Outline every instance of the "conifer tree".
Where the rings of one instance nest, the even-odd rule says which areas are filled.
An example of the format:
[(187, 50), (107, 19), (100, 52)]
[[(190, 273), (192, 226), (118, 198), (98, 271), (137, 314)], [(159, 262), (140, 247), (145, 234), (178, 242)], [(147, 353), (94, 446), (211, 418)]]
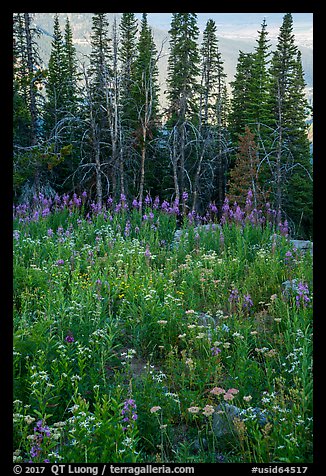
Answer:
[(76, 51), (75, 47), (73, 43), (73, 38), (71, 26), (67, 16), (66, 20), (64, 32), (64, 55), (63, 57), (64, 69), (66, 76), (66, 78), (64, 86), (65, 90), (66, 106), (67, 111), (73, 115), (77, 113), (79, 100), (78, 93), (78, 81), (82, 78), (78, 70), (77, 61)]
[(249, 84), (249, 92), (250, 100), (248, 106), (248, 125), (250, 125), (250, 129), (255, 132), (258, 141), (266, 142), (265, 146), (268, 147), (266, 140), (267, 141), (270, 134), (271, 116), (269, 105), (269, 75), (268, 70), (270, 51), (269, 52), (270, 45), (267, 36), (268, 36), (266, 19), (264, 19), (261, 26), (261, 30), (258, 33), (257, 45), (252, 57), (252, 69), (251, 80)]
[(45, 107), (44, 121), (45, 121), (44, 127), (45, 133), (47, 137), (53, 136), (53, 143), (54, 141), (56, 152), (58, 149), (57, 126), (60, 120), (64, 117), (66, 104), (65, 90), (66, 74), (64, 66), (64, 46), (63, 37), (59, 22), (58, 14), (56, 14), (54, 18), (52, 47), (48, 67), (48, 73), (46, 86), (47, 100)]
[(135, 123), (135, 110), (133, 102), (130, 101), (134, 82), (135, 64), (137, 53), (136, 35), (138, 30), (137, 21), (134, 13), (123, 13), (119, 26), (120, 36), (119, 58), (120, 62), (120, 111), (121, 117), (120, 138), (120, 175), (121, 193), (125, 195), (125, 169), (131, 169), (131, 164), (133, 156), (132, 142)]
[(295, 43), (293, 31), (293, 16), (289, 13), (284, 16), (278, 39), (277, 46), (272, 58), (271, 67), (270, 105), (273, 115), (274, 138), (276, 145), (270, 158), (271, 172), (271, 182), (275, 208), (282, 210), (292, 222), (293, 226), (296, 231), (299, 226), (303, 227), (301, 233), (312, 234), (311, 222), (312, 210), (312, 170), (306, 121), (308, 106), (304, 90), (305, 85), (301, 61), (301, 55)]
[(217, 30), (215, 22), (211, 19), (207, 23), (203, 35), (203, 40), (201, 50), (201, 70), (202, 74), (200, 94), (200, 110), (201, 116), (200, 121), (204, 126), (209, 123), (212, 124), (224, 122), (224, 110), (221, 99), (223, 95), (226, 75), (224, 71), (223, 64), (218, 46)]
[(198, 105), (197, 101), (198, 93), (198, 86), (199, 64), (200, 60), (197, 42), (199, 32), (197, 24), (197, 15), (194, 13), (173, 13), (172, 18), (170, 32), (170, 53), (168, 61), (168, 75), (167, 79), (169, 104), (168, 109), (168, 115), (169, 119), (168, 126), (173, 128), (173, 148), (172, 155), (173, 175), (176, 200), (180, 200), (185, 188), (185, 166), (186, 128), (187, 122), (195, 121), (198, 111)]
[(137, 56), (134, 65), (134, 81), (131, 88), (131, 99), (134, 110), (135, 124), (134, 122), (135, 138), (134, 142), (136, 149), (140, 150), (140, 170), (139, 193), (139, 207), (141, 212), (145, 180), (145, 163), (148, 145), (149, 140), (153, 139), (156, 131), (158, 118), (158, 82), (157, 51), (151, 30), (148, 25), (147, 18), (147, 14), (143, 13), (141, 24), (139, 39), (137, 46)]
[(258, 147), (255, 138), (255, 134), (251, 132), (249, 127), (245, 126), (245, 133), (239, 137), (238, 151), (234, 168), (230, 172), (230, 178), (228, 186), (228, 191), (227, 195), (230, 202), (235, 202), (241, 207), (245, 207), (248, 190), (251, 190), (253, 199), (253, 204), (256, 209), (262, 208), (266, 201), (263, 193), (258, 171), (259, 161)]
[(122, 117), (126, 128), (130, 125), (130, 120), (134, 119), (134, 112), (133, 108), (130, 104), (130, 97), (134, 82), (135, 64), (137, 56), (137, 48), (136, 37), (138, 29), (137, 22), (134, 13), (123, 13), (120, 23), (120, 46), (119, 51), (121, 82), (120, 88), (121, 90), (120, 94), (121, 98)]
[(14, 108), (13, 121), (14, 155), (14, 178), (15, 192), (20, 191), (22, 186), (29, 181), (34, 193), (40, 191), (40, 178), (42, 167), (42, 155), (39, 149), (42, 142), (41, 115), (42, 97), (39, 91), (43, 88), (44, 74), (35, 37), (40, 33), (32, 25), (32, 15), (28, 13), (18, 13), (13, 15), (13, 81), (13, 104)]
[(197, 199), (201, 182), (200, 178), (206, 174), (206, 179), (201, 188), (207, 199), (215, 187), (215, 183), (217, 180), (217, 195), (222, 196), (221, 200), (224, 201), (224, 192), (225, 186), (224, 182), (225, 156), (225, 143), (224, 139), (226, 127), (227, 101), (226, 85), (225, 81), (226, 75), (224, 72), (223, 63), (219, 49), (215, 22), (210, 19), (207, 23), (203, 35), (203, 40), (201, 48), (201, 80), (199, 102), (199, 139), (202, 143), (201, 151), (197, 160), (193, 191), (193, 211), (197, 206)]
[(41, 98), (39, 90), (42, 86), (43, 78), (44, 77), (35, 37), (38, 33), (36, 29), (32, 26), (32, 18), (30, 13), (19, 13), (13, 15), (13, 34), (14, 46), (13, 50), (14, 56), (14, 81), (16, 97), (13, 98), (22, 104), (24, 111), (22, 114), (25, 118), (25, 133), (20, 136), (19, 140), (25, 141), (30, 145), (36, 145), (41, 138), (40, 116)]
[(99, 205), (102, 205), (103, 197), (103, 191), (102, 178), (109, 180), (109, 174), (112, 174), (112, 169), (108, 162), (109, 150), (109, 97), (110, 93), (109, 88), (111, 81), (112, 72), (111, 68), (112, 60), (111, 41), (108, 30), (109, 24), (105, 13), (96, 13), (92, 18), (92, 27), (90, 65), (86, 76), (85, 77), (87, 100), (87, 106), (86, 113), (90, 127), (89, 128), (90, 140), (94, 161), (96, 189), (96, 200)]
[(253, 66), (254, 58), (253, 53), (244, 53), (240, 50), (238, 59), (235, 77), (233, 82), (231, 82), (232, 91), (232, 95), (230, 103), (229, 127), (231, 140), (234, 147), (236, 149), (239, 137), (244, 132), (245, 126), (249, 124), (252, 118), (252, 114), (250, 114), (252, 96), (251, 98), (251, 86), (253, 79)]

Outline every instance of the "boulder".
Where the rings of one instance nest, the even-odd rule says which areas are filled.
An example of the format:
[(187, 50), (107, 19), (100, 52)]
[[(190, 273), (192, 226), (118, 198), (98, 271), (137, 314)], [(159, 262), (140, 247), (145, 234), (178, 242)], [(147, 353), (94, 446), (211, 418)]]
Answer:
[(292, 243), (294, 248), (295, 248), (298, 250), (306, 251), (310, 250), (311, 254), (313, 254), (313, 242), (308, 240), (290, 240), (290, 243)]
[(227, 436), (235, 436), (237, 432), (235, 425), (235, 420), (242, 420), (248, 417), (252, 419), (252, 418), (257, 419), (258, 424), (262, 426), (266, 425), (267, 419), (265, 415), (258, 407), (250, 408), (250, 411), (243, 410), (236, 406), (231, 404), (225, 403), (220, 403), (215, 409), (213, 416), (213, 432), (217, 438), (223, 438)]
[(213, 420), (212, 424), (214, 433), (217, 438), (222, 438), (228, 435), (233, 435), (236, 433), (235, 424), (234, 426), (235, 419), (242, 419), (241, 413), (241, 409), (234, 405), (225, 403), (220, 403), (215, 409), (213, 416)]

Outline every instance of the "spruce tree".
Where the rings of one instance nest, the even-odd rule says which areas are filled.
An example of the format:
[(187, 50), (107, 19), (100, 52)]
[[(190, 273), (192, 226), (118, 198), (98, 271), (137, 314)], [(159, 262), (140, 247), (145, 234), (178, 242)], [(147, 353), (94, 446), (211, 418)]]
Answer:
[(185, 187), (185, 180), (186, 172), (185, 167), (187, 122), (195, 121), (198, 114), (198, 95), (199, 89), (198, 85), (199, 65), (200, 60), (197, 42), (199, 32), (197, 24), (197, 17), (195, 13), (173, 13), (172, 18), (170, 32), (170, 53), (168, 61), (168, 75), (167, 79), (168, 91), (168, 115), (169, 119), (168, 123), (168, 127), (173, 128), (173, 149), (172, 154), (173, 176), (176, 200), (180, 200), (183, 194)]
[(134, 155), (134, 151), (132, 146), (135, 128), (136, 113), (133, 101), (131, 101), (131, 96), (134, 83), (135, 65), (137, 54), (137, 46), (136, 37), (138, 29), (137, 22), (134, 13), (123, 13), (119, 26), (120, 36), (119, 58), (120, 62), (120, 113), (121, 117), (120, 136), (120, 162), (119, 166), (120, 172), (120, 182), (121, 194), (125, 194), (127, 185), (125, 178), (126, 172), (132, 170)]
[(52, 138), (55, 145), (55, 150), (58, 151), (58, 133), (57, 128), (58, 124), (65, 114), (66, 102), (66, 98), (64, 93), (66, 78), (66, 73), (64, 67), (64, 45), (63, 38), (59, 22), (58, 14), (56, 14), (54, 18), (53, 33), (53, 40), (52, 40), (50, 57), (48, 67), (48, 71), (46, 87), (47, 99), (45, 107), (44, 121), (45, 121), (44, 127), (45, 135)]
[(112, 169), (108, 161), (110, 136), (109, 133), (109, 104), (110, 88), (112, 73), (111, 67), (112, 61), (111, 40), (108, 33), (109, 25), (106, 15), (103, 13), (96, 13), (92, 18), (92, 24), (90, 66), (85, 76), (87, 100), (86, 103), (86, 116), (90, 125), (89, 129), (90, 141), (95, 168), (96, 200), (99, 205), (102, 205), (103, 199), (103, 188), (102, 181), (104, 177), (112, 181)]
[(200, 121), (202, 125), (220, 123), (225, 123), (225, 111), (222, 99), (225, 92), (224, 88), (226, 75), (224, 71), (223, 64), (218, 46), (217, 29), (214, 21), (211, 18), (207, 23), (203, 35), (203, 40), (201, 48), (201, 69), (202, 75), (200, 93), (200, 112), (201, 116)]
[(270, 53), (269, 49), (270, 45), (267, 36), (268, 36), (266, 19), (264, 19), (261, 27), (261, 31), (258, 31), (257, 45), (252, 57), (253, 61), (251, 66), (252, 70), (251, 79), (249, 86), (249, 92), (250, 100), (248, 106), (248, 124), (255, 133), (258, 141), (266, 142), (265, 146), (267, 147), (267, 141), (270, 134), (271, 116), (269, 104), (269, 76), (268, 69)]
[(251, 102), (252, 98), (251, 93), (251, 86), (253, 79), (253, 66), (254, 58), (253, 53), (245, 53), (240, 50), (234, 80), (231, 84), (232, 90), (232, 94), (230, 104), (229, 127), (231, 139), (235, 151), (238, 143), (239, 136), (242, 135), (245, 129), (245, 125), (249, 124), (252, 118), (251, 109)]
[(310, 235), (312, 231), (312, 169), (306, 121), (308, 106), (304, 90), (305, 86), (300, 53), (296, 45), (293, 30), (293, 16), (289, 13), (284, 16), (278, 39), (276, 50), (273, 54), (270, 71), (271, 76), (270, 95), (270, 105), (273, 115), (274, 138), (276, 145), (270, 158), (271, 168), (271, 182), (275, 207), (283, 212), (292, 223), (294, 232), (299, 232), (299, 226), (302, 234)]
[(119, 50), (120, 68), (121, 80), (120, 91), (122, 115), (122, 118), (125, 128), (132, 127), (130, 123), (135, 117), (135, 113), (134, 109), (130, 103), (130, 99), (131, 91), (133, 87), (135, 70), (135, 64), (137, 56), (137, 46), (136, 37), (138, 29), (137, 22), (134, 13), (123, 13), (120, 23), (120, 46)]
[(78, 81), (82, 78), (78, 70), (77, 61), (76, 49), (73, 43), (73, 38), (71, 26), (68, 17), (66, 19), (64, 34), (64, 48), (63, 65), (66, 77), (64, 86), (65, 90), (66, 105), (66, 109), (69, 113), (73, 115), (77, 113), (79, 100), (78, 93)]
[[(201, 79), (199, 103), (199, 135), (202, 143), (201, 150), (196, 165), (196, 171), (194, 181), (193, 203), (192, 208), (196, 210), (199, 191), (201, 188), (201, 198), (212, 199), (211, 195), (216, 189), (217, 196), (222, 203), (224, 199), (225, 182), (224, 178), (225, 162), (225, 140), (227, 109), (226, 75), (224, 72), (223, 63), (218, 46), (218, 40), (216, 32), (216, 25), (214, 21), (210, 19), (207, 23), (203, 35), (203, 40), (200, 52), (201, 54)], [(205, 183), (201, 187), (200, 178), (206, 175)]]
[(140, 177), (139, 186), (139, 206), (141, 212), (143, 198), (145, 179), (145, 163), (149, 141), (153, 139), (156, 132), (158, 117), (158, 81), (157, 52), (152, 33), (147, 21), (147, 14), (143, 13), (141, 24), (139, 39), (137, 46), (137, 56), (134, 65), (134, 81), (131, 88), (131, 100), (134, 111), (134, 132), (135, 136), (134, 143), (135, 149), (140, 151), (140, 163), (139, 172)]
[(36, 37), (39, 33), (36, 28), (32, 26), (32, 15), (28, 13), (15, 13), (13, 17), (13, 97), (14, 112), (13, 117), (14, 161), (14, 187), (16, 195), (20, 193), (24, 184), (29, 182), (31, 194), (40, 191), (41, 185), (41, 173), (43, 166), (43, 154), (39, 151), (42, 143), (42, 121), (41, 117), (42, 97), (40, 91), (43, 87), (44, 73), (39, 55)]

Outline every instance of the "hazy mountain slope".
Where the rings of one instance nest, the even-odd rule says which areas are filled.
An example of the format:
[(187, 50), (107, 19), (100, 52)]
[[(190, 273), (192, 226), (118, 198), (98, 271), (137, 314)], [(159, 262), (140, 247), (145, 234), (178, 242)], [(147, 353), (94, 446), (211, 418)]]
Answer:
[[(72, 26), (74, 41), (78, 54), (79, 59), (83, 62), (88, 62), (87, 56), (90, 52), (90, 40), (92, 21), (92, 13), (59, 13), (59, 19), (62, 26), (64, 25), (67, 15)], [(219, 46), (223, 61), (228, 83), (232, 81), (235, 74), (239, 51), (248, 52), (252, 52), (256, 44), (256, 38), (248, 39), (234, 38), (219, 36)], [(34, 23), (41, 29), (42, 33), (39, 39), (40, 53), (43, 61), (47, 66), (51, 48), (51, 37), (53, 29), (53, 23), (54, 13), (34, 13)], [(166, 79), (167, 65), (169, 50), (169, 36), (167, 31), (153, 27), (154, 37), (158, 50), (163, 52), (159, 64), (159, 79), (162, 92), (166, 89)], [(307, 88), (312, 92), (313, 80), (313, 50), (304, 46), (299, 45), (302, 55), (303, 66)], [(119, 22), (122, 15), (118, 13), (107, 13), (109, 24), (112, 25), (115, 16)], [(276, 45), (275, 37), (271, 42), (272, 48)], [(162, 94), (162, 105), (165, 106), (165, 98)], [(223, 25), (218, 28), (223, 31)], [(201, 34), (199, 40), (200, 44), (202, 40)]]

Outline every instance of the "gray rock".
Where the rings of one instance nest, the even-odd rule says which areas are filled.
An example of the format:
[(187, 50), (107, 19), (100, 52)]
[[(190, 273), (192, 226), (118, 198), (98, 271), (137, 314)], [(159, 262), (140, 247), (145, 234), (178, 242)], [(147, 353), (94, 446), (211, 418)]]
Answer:
[(290, 240), (290, 241), (296, 249), (306, 251), (310, 250), (311, 254), (313, 254), (313, 242), (308, 240)]
[(257, 420), (257, 421), (260, 426), (264, 426), (267, 422), (267, 418), (263, 411), (261, 411), (258, 407), (252, 408), (251, 407), (249, 411), (243, 410), (234, 405), (225, 403), (222, 403), (216, 407), (213, 416), (213, 429), (214, 433), (217, 438), (223, 438), (227, 436), (235, 436), (237, 432), (235, 425), (235, 419), (243, 420), (248, 418)]
[(234, 426), (235, 419), (242, 419), (241, 413), (241, 409), (232, 404), (222, 403), (217, 406), (213, 415), (213, 432), (217, 438), (221, 438), (231, 434), (236, 434), (235, 424)]

